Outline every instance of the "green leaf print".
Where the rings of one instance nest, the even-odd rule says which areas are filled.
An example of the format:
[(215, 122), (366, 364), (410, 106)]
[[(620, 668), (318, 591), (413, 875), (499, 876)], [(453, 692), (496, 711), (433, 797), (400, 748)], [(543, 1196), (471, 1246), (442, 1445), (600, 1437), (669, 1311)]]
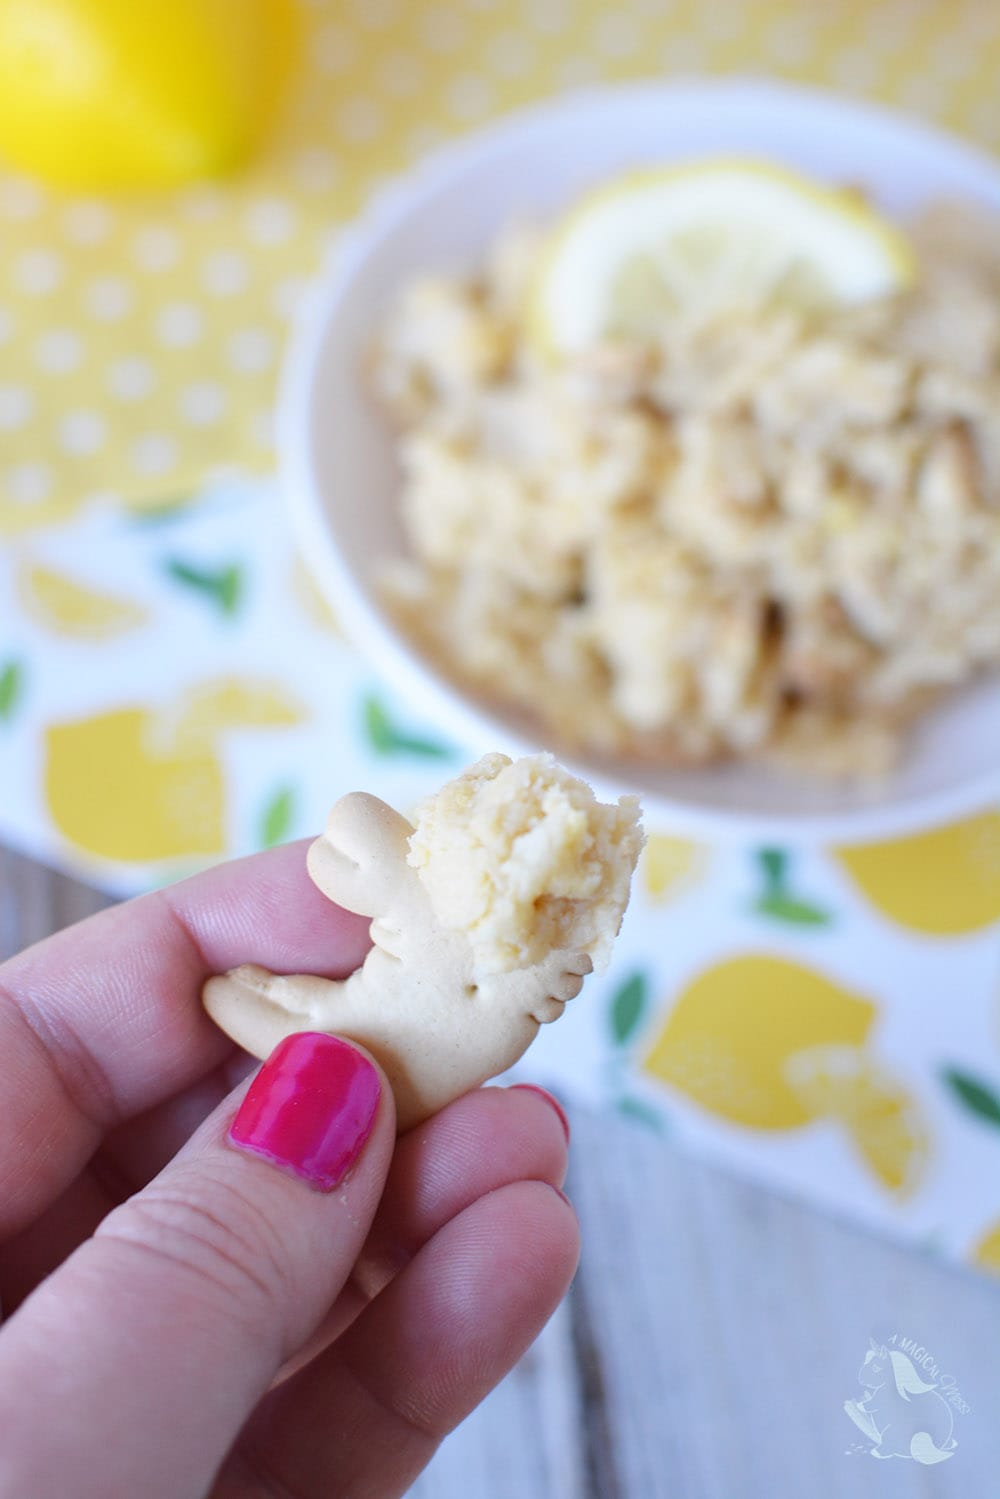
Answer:
[(832, 917), (824, 909), (798, 896), (791, 889), (792, 858), (784, 849), (764, 848), (757, 851), (755, 858), (761, 877), (761, 890), (750, 908), (757, 914), (800, 926), (825, 926), (830, 924)]
[(259, 843), (262, 848), (269, 848), (286, 841), (293, 821), (295, 809), (295, 792), (290, 785), (278, 790), (268, 802), (261, 817)]
[(430, 758), (449, 758), (452, 752), (448, 747), (439, 742), (409, 734), (396, 725), (377, 696), (369, 693), (365, 698), (362, 705), (363, 728), (368, 744), (379, 755), (409, 754)]
[(0, 670), (0, 722), (6, 722), (12, 718), (23, 692), (25, 673), (22, 663), (16, 660), (10, 660)]
[(648, 997), (648, 984), (645, 974), (636, 973), (623, 982), (611, 998), (610, 1021), (613, 1038), (619, 1046), (623, 1045), (631, 1038), (643, 1015)]
[(782, 891), (785, 887), (789, 858), (788, 854), (783, 850), (771, 848), (765, 848), (758, 851), (756, 856), (764, 877), (765, 886), (769, 891), (776, 892)]
[(984, 1080), (976, 1078), (956, 1068), (945, 1068), (942, 1073), (943, 1080), (967, 1109), (985, 1123), (1000, 1128), (1000, 1093)]
[(242, 601), (244, 586), (243, 570), (237, 563), (218, 569), (201, 568), (176, 557), (171, 557), (164, 560), (164, 570), (173, 580), (200, 593), (216, 605), (224, 615), (231, 616), (236, 613)]
[(662, 1115), (654, 1108), (643, 1101), (631, 1095), (622, 1095), (616, 1099), (615, 1104), (617, 1111), (621, 1114), (638, 1122), (659, 1133), (663, 1131), (665, 1122)]

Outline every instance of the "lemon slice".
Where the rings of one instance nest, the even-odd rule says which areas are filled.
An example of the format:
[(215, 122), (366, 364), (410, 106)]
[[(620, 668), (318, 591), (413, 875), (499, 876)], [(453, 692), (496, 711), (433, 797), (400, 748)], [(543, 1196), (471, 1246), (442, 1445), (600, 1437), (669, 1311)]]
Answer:
[(24, 565), (18, 577), (19, 599), (26, 613), (37, 623), (54, 634), (91, 640), (112, 638), (142, 626), (148, 620), (148, 610), (132, 599), (94, 590), (59, 572), (40, 566)]
[(536, 341), (552, 353), (573, 353), (609, 336), (637, 336), (679, 312), (708, 315), (744, 308), (789, 307), (809, 311), (857, 303), (898, 292), (913, 279), (916, 264), (906, 237), (879, 216), (853, 191), (826, 187), (782, 168), (757, 162), (719, 160), (682, 167), (634, 171), (584, 198), (556, 228), (533, 291), (531, 322)]

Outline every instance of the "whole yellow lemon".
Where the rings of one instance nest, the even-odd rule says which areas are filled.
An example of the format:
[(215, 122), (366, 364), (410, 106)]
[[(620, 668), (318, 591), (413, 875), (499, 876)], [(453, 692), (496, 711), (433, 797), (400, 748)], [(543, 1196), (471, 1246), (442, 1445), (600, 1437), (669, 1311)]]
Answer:
[(246, 161), (273, 119), (297, 49), (299, 16), (296, 0), (41, 0), (0, 0), (0, 156), (11, 166), (62, 188), (88, 191), (168, 187), (198, 178), (222, 175)]

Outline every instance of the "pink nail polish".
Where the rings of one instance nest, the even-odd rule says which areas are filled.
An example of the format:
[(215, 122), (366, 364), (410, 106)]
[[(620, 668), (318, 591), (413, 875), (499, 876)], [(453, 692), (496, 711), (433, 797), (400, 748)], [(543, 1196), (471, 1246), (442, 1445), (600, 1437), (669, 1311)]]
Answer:
[(570, 1127), (568, 1119), (558, 1100), (548, 1091), (536, 1085), (519, 1083), (511, 1085), (515, 1089), (532, 1092), (544, 1100), (554, 1111), (558, 1116), (564, 1132), (567, 1144), (570, 1142)]
[(374, 1126), (381, 1090), (378, 1074), (366, 1057), (341, 1040), (322, 1033), (302, 1032), (285, 1039), (275, 1049), (251, 1085), (230, 1128), (229, 1139), (239, 1149), (255, 1154), (304, 1180), (318, 1190), (329, 1191), (336, 1187), (357, 1159)]

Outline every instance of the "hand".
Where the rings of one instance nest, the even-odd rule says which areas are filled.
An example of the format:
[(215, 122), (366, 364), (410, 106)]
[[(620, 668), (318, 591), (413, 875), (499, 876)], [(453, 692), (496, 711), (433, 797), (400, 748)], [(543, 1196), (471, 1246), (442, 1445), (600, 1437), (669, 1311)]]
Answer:
[[(322, 1074), (304, 1138), (290, 1125), (271, 1062), (248, 1084), (249, 1062), (204, 1016), (199, 995), (205, 978), (249, 960), (275, 970), (343, 976), (361, 962), (368, 924), (333, 907), (308, 880), (301, 843), (225, 866), (71, 927), (0, 967), (0, 1298), (0, 1494), (246, 1499), (278, 1493), (381, 1499), (404, 1492), (442, 1439), (508, 1370), (542, 1327), (568, 1285), (578, 1256), (575, 1218), (558, 1188), (565, 1168), (565, 1133), (550, 1099), (530, 1089), (485, 1089), (465, 1096), (397, 1142), (391, 1094), (374, 1065), (356, 1048), (324, 1039), (307, 1062)], [(283, 1068), (300, 1073), (298, 1052)]]

